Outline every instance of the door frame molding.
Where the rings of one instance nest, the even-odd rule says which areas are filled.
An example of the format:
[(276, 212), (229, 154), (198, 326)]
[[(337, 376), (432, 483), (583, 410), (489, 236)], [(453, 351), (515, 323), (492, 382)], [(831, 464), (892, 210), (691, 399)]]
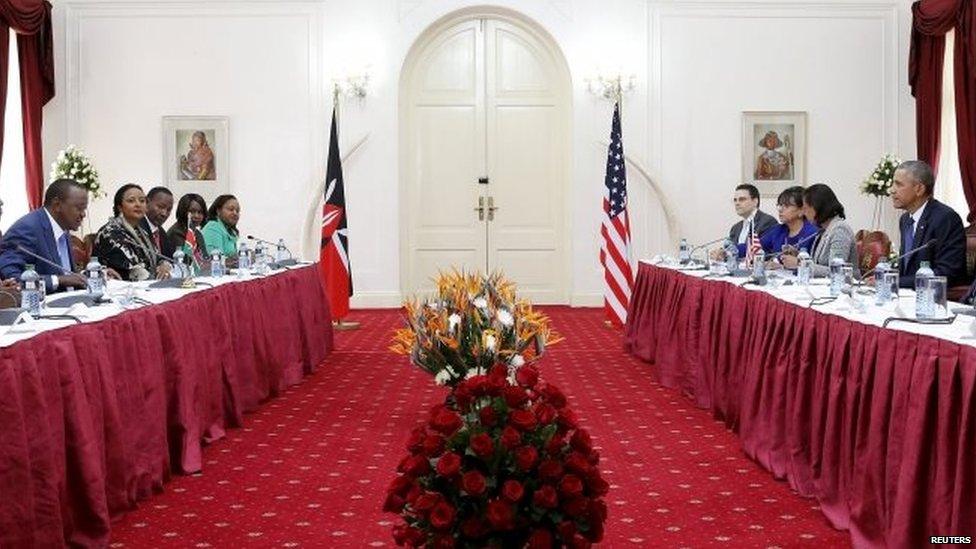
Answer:
[(565, 110), (563, 124), (565, 132), (561, 139), (566, 162), (559, 171), (563, 193), (563, 213), (561, 243), (563, 247), (562, 267), (565, 274), (564, 304), (570, 304), (574, 286), (574, 274), (572, 268), (572, 229), (573, 99), (572, 76), (565, 56), (557, 41), (541, 24), (524, 14), (507, 8), (494, 6), (475, 6), (454, 11), (441, 17), (426, 27), (412, 43), (405, 57), (398, 76), (398, 176), (400, 252), (399, 272), (400, 288), (404, 298), (416, 291), (414, 283), (410, 278), (410, 230), (412, 221), (410, 207), (411, 177), (409, 170), (409, 148), (407, 144), (409, 138), (413, 112), (411, 103), (410, 82), (425, 49), (439, 38), (443, 32), (457, 24), (472, 20), (491, 19), (503, 21), (519, 28), (536, 38), (553, 59)]

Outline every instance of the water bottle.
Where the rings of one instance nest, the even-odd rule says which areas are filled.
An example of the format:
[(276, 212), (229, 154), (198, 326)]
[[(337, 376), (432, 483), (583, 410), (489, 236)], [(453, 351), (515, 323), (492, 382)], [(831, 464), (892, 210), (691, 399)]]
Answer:
[(845, 261), (839, 256), (835, 256), (831, 258), (829, 267), (830, 271), (830, 280), (829, 293), (831, 297), (837, 297), (841, 295), (844, 283), (844, 279), (843, 266), (845, 265)]
[(265, 251), (265, 248), (263, 243), (258, 242), (255, 246), (254, 257), (254, 263), (253, 268), (255, 273), (261, 275), (267, 274), (268, 257)]
[(105, 285), (104, 270), (97, 257), (93, 255), (87, 265), (85, 270), (87, 275), (86, 279), (87, 293), (92, 299), (96, 303), (100, 301), (104, 295)]
[(875, 280), (875, 303), (880, 306), (885, 305), (890, 302), (892, 298), (891, 291), (891, 287), (885, 283), (885, 274), (889, 271), (890, 267), (889, 263), (883, 258), (876, 265), (874, 274)]
[(930, 278), (934, 277), (934, 273), (930, 266), (929, 261), (922, 261), (915, 277), (916, 305), (916, 318), (921, 319), (925, 319), (932, 318), (934, 314), (934, 298), (928, 284)]
[(288, 259), (289, 252), (288, 251), (284, 239), (279, 239), (276, 249), (275, 261), (279, 263)]
[(806, 248), (801, 248), (801, 249), (797, 257), (798, 261), (797, 272), (797, 280), (799, 285), (804, 286), (809, 286), (812, 273), (812, 260)]
[(765, 254), (763, 250), (759, 248), (753, 257), (752, 278), (760, 285), (765, 285)]
[(225, 273), (223, 256), (220, 250), (214, 250), (211, 254), (211, 277), (215, 278), (219, 278), (223, 277)]
[(730, 240), (726, 239), (723, 246), (725, 251), (726, 259), (726, 265), (730, 275), (733, 275), (738, 269), (738, 250), (736, 245)]
[(20, 278), (21, 282), (21, 304), (22, 308), (35, 318), (40, 316), (41, 297), (40, 286), (40, 278), (34, 268), (34, 264), (27, 264)]
[(679, 246), (679, 261), (682, 265), (690, 263), (690, 249), (687, 241), (685, 238), (681, 238)]
[(173, 255), (174, 262), (172, 274), (172, 277), (181, 279), (190, 277), (189, 269), (185, 262), (185, 253), (181, 250), (176, 250)]
[(243, 278), (249, 274), (251, 263), (248, 249), (245, 242), (240, 242), (238, 250), (238, 265), (237, 272), (239, 277)]

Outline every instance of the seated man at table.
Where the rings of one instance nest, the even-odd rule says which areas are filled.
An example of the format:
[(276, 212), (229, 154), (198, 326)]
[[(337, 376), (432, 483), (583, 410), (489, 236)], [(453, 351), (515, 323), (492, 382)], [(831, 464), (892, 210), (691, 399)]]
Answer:
[(27, 264), (34, 264), (36, 272), (44, 278), (48, 292), (85, 287), (87, 281), (80, 275), (75, 273), (68, 233), (79, 228), (86, 214), (88, 203), (88, 190), (71, 179), (59, 179), (50, 184), (46, 192), (43, 206), (18, 219), (9, 229), (0, 243), (0, 279), (19, 279)]
[(163, 227), (170, 215), (174, 205), (174, 198), (172, 192), (164, 187), (153, 187), (146, 195), (146, 212), (138, 227), (149, 236), (155, 247), (155, 251), (170, 259), (176, 249)]
[(900, 234), (900, 254), (930, 243), (928, 247), (900, 260), (899, 273), (900, 287), (915, 288), (915, 275), (922, 261), (928, 261), (936, 276), (946, 276), (948, 286), (965, 284), (966, 240), (961, 218), (953, 209), (933, 198), (934, 175), (930, 166), (923, 161), (904, 161), (895, 171), (891, 195), (894, 207), (905, 211), (899, 220)]
[[(743, 219), (731, 226), (728, 239), (737, 245), (739, 257), (744, 257), (746, 253), (746, 244), (753, 232), (760, 237), (768, 230), (778, 224), (774, 217), (759, 210), (760, 202), (759, 190), (752, 184), (742, 184), (736, 187), (733, 199), (735, 213)], [(724, 254), (722, 250), (717, 249), (712, 252), (713, 259), (721, 259)]]

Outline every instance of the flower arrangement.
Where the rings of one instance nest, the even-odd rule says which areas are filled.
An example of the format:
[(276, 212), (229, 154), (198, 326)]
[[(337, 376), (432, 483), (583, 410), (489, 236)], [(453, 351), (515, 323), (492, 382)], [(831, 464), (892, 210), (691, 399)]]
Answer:
[(410, 356), (412, 363), (433, 375), (438, 385), (455, 386), (469, 376), (484, 374), (496, 363), (505, 364), (513, 370), (539, 359), (548, 347), (562, 339), (550, 329), (548, 317), (532, 308), (531, 304), (517, 297), (515, 285), (498, 274), (485, 276), (454, 271), (448, 274), (440, 274), (436, 280), (437, 294), (425, 301), (413, 300), (405, 303), (407, 327), (397, 331), (390, 349), (396, 353)]
[(50, 182), (63, 178), (71, 179), (88, 189), (95, 199), (106, 194), (100, 188), (99, 175), (91, 160), (84, 151), (72, 144), (58, 154), (57, 159), (52, 163), (49, 178)]
[(886, 154), (881, 159), (873, 171), (861, 184), (861, 193), (878, 197), (888, 197), (893, 183), (895, 171), (902, 161), (896, 156), (891, 154)]
[(477, 374), (457, 384), (447, 404), (434, 406), (426, 423), (413, 431), (407, 444), (409, 454), (399, 463), (399, 475), (388, 488), (384, 511), (399, 514), (405, 521), (393, 528), (396, 543), (411, 547), (522, 547), (550, 549), (555, 546), (586, 547), (602, 539), (607, 512), (603, 498), (609, 487), (598, 471), (599, 453), (593, 449), (589, 433), (580, 427), (559, 388), (540, 380), (535, 366), (519, 367), (512, 384), (507, 366), (496, 363), (487, 374)]

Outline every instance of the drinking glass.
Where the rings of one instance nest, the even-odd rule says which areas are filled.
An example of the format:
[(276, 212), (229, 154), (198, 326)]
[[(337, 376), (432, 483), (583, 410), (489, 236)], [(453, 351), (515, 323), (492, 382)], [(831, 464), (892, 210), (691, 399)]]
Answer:
[(928, 284), (928, 288), (932, 301), (932, 314), (931, 318), (936, 319), (944, 319), (948, 317), (947, 296), (947, 278), (944, 276), (934, 276), (929, 279)]
[(848, 295), (852, 294), (853, 286), (853, 266), (849, 265), (843, 265), (840, 270), (841, 272), (841, 293), (848, 294)]
[(895, 301), (898, 299), (899, 283), (899, 273), (896, 271), (888, 271), (884, 273), (881, 281), (876, 281), (876, 285), (882, 285), (889, 290), (890, 301)]

